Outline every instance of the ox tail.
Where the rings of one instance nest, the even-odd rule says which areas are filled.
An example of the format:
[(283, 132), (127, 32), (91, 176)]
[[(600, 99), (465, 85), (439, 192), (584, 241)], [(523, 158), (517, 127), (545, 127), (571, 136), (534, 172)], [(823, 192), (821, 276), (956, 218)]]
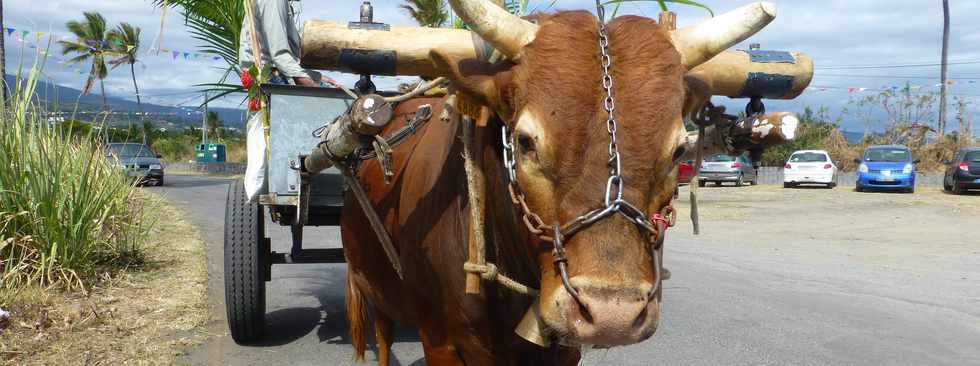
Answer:
[(346, 300), (347, 318), (349, 326), (349, 334), (351, 343), (355, 351), (354, 356), (354, 360), (358, 362), (363, 362), (366, 349), (366, 341), (364, 336), (365, 326), (367, 319), (367, 310), (365, 307), (365, 299), (356, 286), (350, 273), (348, 273), (347, 283)]

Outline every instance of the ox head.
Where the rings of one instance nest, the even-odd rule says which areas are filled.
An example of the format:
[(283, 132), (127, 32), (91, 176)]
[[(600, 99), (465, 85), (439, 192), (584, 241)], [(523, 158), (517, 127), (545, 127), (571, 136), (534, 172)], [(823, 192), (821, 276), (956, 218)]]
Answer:
[[(529, 207), (548, 224), (564, 223), (602, 205), (608, 174), (609, 147), (598, 42), (599, 19), (585, 10), (533, 16), (530, 21), (512, 15), (485, 0), (450, 0), (453, 9), (485, 40), (508, 58), (494, 64), (477, 60), (454, 60), (433, 52), (435, 65), (449, 76), (460, 91), (492, 108), (515, 135), (517, 180), (524, 189)], [(648, 213), (659, 212), (669, 202), (676, 183), (673, 173), (675, 162), (684, 153), (682, 116), (686, 99), (703, 100), (705, 88), (694, 81), (685, 81), (686, 72), (759, 30), (774, 17), (774, 7), (767, 3), (757, 3), (691, 27), (669, 32), (647, 17), (625, 16), (616, 18), (608, 24), (619, 151), (621, 155), (625, 199)], [(569, 280), (580, 296), (576, 299), (563, 287), (550, 251), (540, 242), (529, 238), (528, 245), (540, 264), (541, 283), (539, 315), (549, 330), (566, 344), (622, 345), (640, 342), (655, 333), (659, 319), (661, 291), (651, 292), (656, 280), (647, 234), (621, 215), (610, 215), (565, 240)]]

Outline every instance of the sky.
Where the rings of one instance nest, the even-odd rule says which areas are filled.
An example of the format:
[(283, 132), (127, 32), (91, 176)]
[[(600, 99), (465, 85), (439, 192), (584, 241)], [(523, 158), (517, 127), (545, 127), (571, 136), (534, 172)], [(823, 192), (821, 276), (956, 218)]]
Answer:
[[(827, 108), (835, 119), (850, 101), (893, 86), (911, 85), (919, 92), (935, 91), (938, 83), (942, 33), (942, 0), (775, 0), (778, 16), (767, 28), (734, 48), (745, 49), (749, 43), (760, 43), (763, 49), (798, 51), (809, 54), (815, 61), (815, 75), (810, 88), (794, 101), (767, 101), (767, 110), (801, 111), (806, 106)], [(6, 37), (8, 72), (13, 72), (21, 61), (33, 62), (31, 46), (37, 38), (35, 32), (43, 32), (42, 45), (50, 34), (55, 41), (68, 35), (64, 25), (68, 20), (81, 18), (83, 11), (100, 11), (111, 24), (128, 22), (143, 28), (143, 58), (136, 71), (145, 99), (153, 103), (169, 105), (196, 105), (201, 100), (192, 85), (216, 81), (223, 73), (223, 63), (203, 57), (192, 59), (200, 42), (193, 39), (187, 31), (178, 12), (171, 11), (167, 15), (162, 36), (160, 30), (161, 12), (145, 0), (5, 0), (5, 25), (18, 31)], [(980, 114), (980, 52), (980, 0), (950, 0), (951, 24), (949, 60), (950, 93), (971, 101), (970, 115)], [(347, 21), (356, 19), (361, 0), (302, 0), (301, 19)], [(61, 85), (80, 89), (86, 78), (77, 69), (87, 70), (87, 65), (69, 66), (58, 63), (59, 55), (47, 58), (45, 78)], [(403, 0), (373, 0), (375, 20), (403, 26), (415, 25), (404, 10), (397, 8)], [(128, 70), (116, 69), (106, 80), (107, 95), (132, 98), (132, 85)], [(532, 1), (530, 7), (546, 11), (587, 9), (594, 12), (594, 0), (557, 0), (552, 8), (552, 0)], [(678, 5), (670, 5), (678, 14), (678, 25), (682, 27), (703, 20), (709, 16), (703, 9)], [(631, 2), (622, 6), (618, 14), (635, 14), (655, 17), (660, 8), (653, 2)], [(751, 2), (746, 0), (702, 0), (718, 14)], [(842, 129), (863, 132), (867, 126), (852, 114), (843, 114)], [(147, 53), (159, 36), (162, 48), (191, 53), (188, 61), (181, 55)], [(715, 101), (736, 110), (744, 107), (744, 101), (715, 96)], [(397, 79), (383, 78), (376, 81), (381, 89), (397, 85)], [(351, 86), (356, 78), (349, 75), (329, 74)], [(225, 106), (239, 106), (240, 98), (231, 98), (219, 103)], [(22, 29), (30, 31), (27, 42), (20, 42)]]

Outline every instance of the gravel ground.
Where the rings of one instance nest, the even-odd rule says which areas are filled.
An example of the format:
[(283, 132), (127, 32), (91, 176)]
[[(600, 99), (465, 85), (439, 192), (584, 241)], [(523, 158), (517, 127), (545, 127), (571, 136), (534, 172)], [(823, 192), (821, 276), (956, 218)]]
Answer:
[[(980, 200), (980, 194), (953, 196), (922, 186), (916, 194), (858, 193), (842, 186), (836, 189), (785, 189), (772, 186), (748, 187), (706, 187), (701, 190), (702, 236), (692, 236), (686, 187), (676, 205), (682, 217), (667, 238), (665, 263), (674, 275), (666, 284), (661, 328), (652, 339), (634, 346), (588, 351), (582, 365), (642, 365), (665, 364), (702, 365), (837, 365), (980, 364)], [(269, 287), (269, 340), (257, 345), (239, 346), (230, 341), (224, 322), (220, 272), (221, 234), (226, 179), (174, 176), (163, 194), (190, 212), (208, 242), (211, 299), (215, 321), (201, 332), (216, 335), (203, 345), (187, 349), (181, 364), (235, 364), (352, 365), (343, 312), (343, 265), (310, 265), (275, 267)], [(394, 346), (396, 365), (424, 365), (417, 335), (410, 329), (401, 329)], [(322, 246), (339, 246), (336, 229), (308, 229), (308, 236)], [(275, 249), (287, 249), (288, 230), (270, 230)], [(368, 364), (375, 362), (369, 351)]]

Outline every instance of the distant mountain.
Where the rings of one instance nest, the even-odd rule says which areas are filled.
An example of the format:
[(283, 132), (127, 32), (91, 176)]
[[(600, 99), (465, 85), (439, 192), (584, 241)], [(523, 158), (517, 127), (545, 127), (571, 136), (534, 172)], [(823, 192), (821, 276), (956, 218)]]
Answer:
[[(86, 95), (82, 95), (80, 90), (38, 80), (36, 91), (38, 98), (46, 103), (49, 110), (54, 111), (56, 104), (58, 110), (65, 112), (71, 112), (75, 110), (76, 100), (78, 104), (77, 118), (82, 120), (89, 119), (102, 108), (102, 96), (96, 92)], [(143, 109), (155, 123), (178, 127), (195, 126), (200, 126), (202, 119), (201, 111), (195, 106), (185, 106), (179, 107), (159, 105), (143, 102)], [(208, 110), (217, 112), (226, 127), (244, 128), (245, 109), (213, 107)], [(139, 112), (137, 101), (107, 95), (107, 100), (111, 111), (119, 113)], [(8, 85), (13, 85), (14, 76), (6, 75)], [(115, 121), (120, 124), (129, 121)]]
[(858, 143), (864, 138), (865, 134), (866, 133), (860, 132), (855, 132), (843, 130), (841, 130), (841, 132), (847, 141), (849, 143), (854, 144)]

